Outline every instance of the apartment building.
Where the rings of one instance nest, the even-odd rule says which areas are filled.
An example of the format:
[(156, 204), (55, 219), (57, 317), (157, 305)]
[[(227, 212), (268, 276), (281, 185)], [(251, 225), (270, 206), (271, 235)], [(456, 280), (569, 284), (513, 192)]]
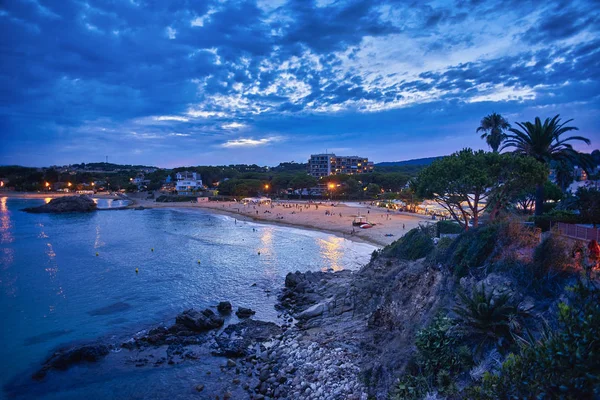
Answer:
[(308, 161), (308, 173), (315, 177), (319, 177), (332, 175), (345, 174), (352, 175), (373, 172), (374, 168), (373, 162), (370, 162), (367, 158), (356, 156), (337, 156), (334, 154), (313, 154)]

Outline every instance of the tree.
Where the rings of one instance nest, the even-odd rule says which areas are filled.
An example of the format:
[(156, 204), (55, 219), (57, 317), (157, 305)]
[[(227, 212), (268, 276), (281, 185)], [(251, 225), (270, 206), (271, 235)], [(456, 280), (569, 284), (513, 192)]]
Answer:
[(481, 138), (486, 140), (486, 142), (492, 150), (492, 151), (497, 153), (502, 141), (507, 137), (503, 130), (509, 129), (510, 125), (504, 117), (494, 112), (481, 120), (480, 125), (475, 132), (484, 132), (481, 136)]
[(594, 188), (588, 188), (580, 187), (576, 193), (576, 204), (580, 212), (580, 214), (586, 223), (592, 223), (596, 228), (596, 225), (600, 224), (600, 191)]
[(290, 183), (291, 187), (296, 190), (300, 190), (300, 197), (303, 189), (313, 187), (317, 185), (318, 180), (314, 177), (305, 173), (300, 173), (293, 177)]
[[(534, 185), (522, 189), (514, 196), (513, 201), (515, 203), (526, 213), (530, 214), (533, 210), (535, 203), (536, 190)], [(565, 196), (558, 186), (554, 184), (547, 180), (544, 184), (544, 195), (545, 199), (557, 201), (561, 200)], [(536, 163), (540, 165), (540, 163)]]
[(422, 171), (415, 183), (417, 194), (435, 201), (448, 211), (451, 215), (465, 230), (469, 230), (469, 220), (473, 221), (473, 227), (477, 227), (482, 213), (489, 209), (491, 218), (495, 218), (501, 210), (505, 208), (518, 192), (524, 188), (531, 187), (538, 181), (547, 177), (547, 168), (534, 160), (509, 154), (489, 153), (465, 149), (452, 155), (436, 161)]
[[(565, 133), (574, 130), (578, 130), (578, 127), (566, 126), (572, 119), (561, 123), (560, 115), (556, 115), (553, 119), (548, 118), (542, 123), (539, 117), (536, 117), (534, 123), (528, 122), (516, 123), (520, 129), (512, 128), (508, 129), (513, 133), (508, 135), (502, 148), (514, 148), (515, 153), (531, 156), (540, 162), (549, 165), (552, 160), (560, 161), (565, 160), (574, 163), (585, 163), (584, 158), (567, 142), (572, 141), (581, 141), (589, 145), (591, 143), (589, 139), (581, 136), (573, 136), (565, 138), (560, 137)], [(541, 215), (543, 211), (544, 195), (543, 189), (544, 181), (539, 181), (536, 186), (535, 215)]]

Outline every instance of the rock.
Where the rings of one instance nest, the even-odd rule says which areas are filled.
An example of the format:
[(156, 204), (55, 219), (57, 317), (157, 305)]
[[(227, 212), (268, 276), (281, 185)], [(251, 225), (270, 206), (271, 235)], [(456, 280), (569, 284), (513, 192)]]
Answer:
[(44, 378), (48, 370), (52, 369), (65, 370), (75, 364), (83, 362), (96, 362), (109, 354), (109, 346), (102, 344), (89, 344), (59, 350), (52, 355), (44, 364), (42, 368), (33, 375), (33, 379), (40, 379)]
[(219, 317), (210, 309), (206, 309), (202, 312), (192, 309), (183, 312), (176, 317), (176, 324), (184, 326), (194, 331), (201, 332), (221, 327), (224, 323), (223, 318)]
[(250, 308), (238, 307), (238, 309), (236, 312), (236, 316), (238, 316), (238, 318), (248, 318), (256, 313), (251, 309)]
[(80, 196), (71, 196), (61, 197), (53, 199), (48, 203), (38, 207), (32, 207), (23, 209), (23, 211), (34, 213), (57, 213), (80, 212), (89, 212), (97, 210), (97, 205), (90, 197), (84, 195)]
[(249, 319), (239, 323), (227, 326), (215, 339), (218, 349), (211, 354), (215, 355), (229, 357), (245, 357), (255, 352), (248, 348), (256, 343), (263, 342), (281, 333), (281, 328), (277, 325), (271, 322), (257, 321)]
[(324, 304), (322, 303), (318, 303), (302, 312), (297, 316), (297, 319), (304, 320), (316, 317), (322, 315), (326, 308)]
[(236, 367), (237, 366), (236, 362), (231, 359), (227, 359), (227, 363), (226, 366), (230, 368)]
[(195, 389), (198, 392), (202, 392), (204, 390), (205, 386), (206, 385), (200, 384), (196, 386)]
[(217, 307), (218, 312), (222, 314), (227, 314), (231, 313), (232, 309), (232, 306), (230, 302), (226, 301), (222, 302), (220, 302)]

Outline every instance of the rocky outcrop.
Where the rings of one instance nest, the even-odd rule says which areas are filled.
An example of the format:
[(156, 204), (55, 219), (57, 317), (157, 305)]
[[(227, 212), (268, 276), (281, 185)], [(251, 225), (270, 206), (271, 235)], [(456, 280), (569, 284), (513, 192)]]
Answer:
[(48, 203), (38, 207), (25, 208), (23, 211), (34, 213), (60, 213), (83, 212), (89, 212), (97, 210), (97, 205), (90, 197), (82, 195), (83, 196), (71, 196), (61, 197), (53, 199)]
[(219, 302), (218, 306), (217, 304), (217, 309), (220, 314), (230, 314), (232, 311), (232, 306), (230, 302), (228, 301), (222, 301), (224, 302)]
[(104, 344), (88, 344), (59, 350), (52, 355), (43, 365), (42, 368), (33, 375), (34, 379), (39, 380), (44, 378), (49, 370), (54, 369), (61, 370), (65, 370), (74, 365), (83, 362), (94, 362), (98, 361), (109, 354), (109, 347)]
[(218, 347), (212, 354), (215, 355), (229, 357), (243, 357), (253, 352), (253, 345), (257, 343), (261, 343), (266, 341), (273, 337), (282, 333), (282, 329), (276, 324), (269, 322), (250, 320), (245, 320), (243, 322), (226, 327), (216, 338), (216, 342)]
[(192, 331), (199, 332), (207, 331), (213, 329), (223, 326), (224, 323), (224, 319), (218, 316), (210, 309), (206, 309), (201, 312), (193, 309), (189, 309), (180, 314), (176, 318), (176, 324), (183, 326)]
[(255, 313), (256, 312), (249, 308), (239, 307), (235, 314), (239, 318), (248, 318), (255, 314)]

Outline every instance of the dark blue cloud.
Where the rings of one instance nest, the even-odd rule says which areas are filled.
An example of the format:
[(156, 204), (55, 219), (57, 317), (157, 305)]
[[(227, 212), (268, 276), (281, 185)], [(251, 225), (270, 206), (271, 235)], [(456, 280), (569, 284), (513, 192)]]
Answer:
[[(266, 164), (289, 160), (286, 154), (308, 155), (317, 146), (348, 148), (353, 154), (365, 149), (373, 159), (402, 158), (402, 139), (412, 143), (405, 156), (416, 157), (421, 143), (424, 156), (436, 151), (449, 153), (478, 138), (471, 132), (481, 116), (492, 111), (504, 112), (512, 119), (550, 116), (558, 113), (581, 122), (580, 131), (597, 143), (600, 136), (595, 120), (600, 116), (600, 23), (595, 0), (541, 3), (510, 1), (500, 7), (492, 0), (407, 3), (399, 0), (276, 0), (202, 1), (6, 0), (0, 3), (0, 130), (3, 141), (0, 163), (43, 164), (81, 162), (81, 149), (90, 146), (99, 152), (123, 156), (122, 162), (177, 164), (183, 158), (188, 163), (226, 163), (240, 150), (250, 163), (253, 152)], [(222, 143), (241, 138), (264, 139), (265, 148), (223, 150)], [(388, 145), (390, 138), (400, 146), (395, 154)], [(446, 144), (435, 147), (430, 144), (438, 140)], [(469, 145), (484, 147), (481, 141)]]

